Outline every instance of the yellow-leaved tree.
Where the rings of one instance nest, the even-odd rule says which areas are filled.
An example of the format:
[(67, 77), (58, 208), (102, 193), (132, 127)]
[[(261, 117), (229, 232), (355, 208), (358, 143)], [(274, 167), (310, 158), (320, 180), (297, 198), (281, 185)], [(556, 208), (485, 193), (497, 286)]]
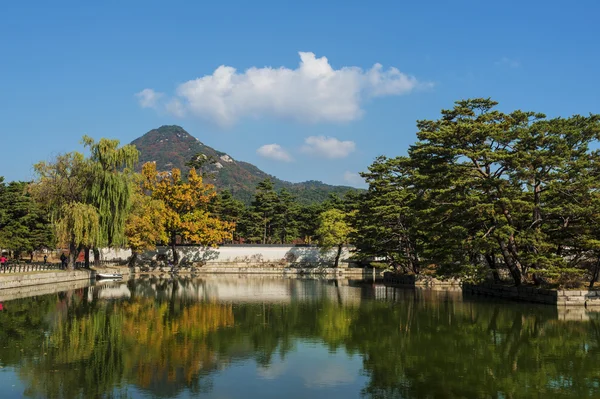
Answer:
[(168, 239), (165, 228), (165, 217), (166, 207), (163, 201), (144, 194), (141, 184), (135, 184), (132, 193), (132, 207), (125, 224), (125, 234), (127, 238), (127, 242), (132, 251), (132, 256), (130, 259), (130, 266), (134, 266), (137, 260), (139, 252), (145, 250), (154, 250), (158, 242), (167, 242)]
[(190, 170), (187, 181), (182, 180), (180, 169), (174, 168), (169, 172), (157, 172), (155, 162), (148, 162), (143, 165), (142, 172), (144, 179), (144, 188), (150, 195), (152, 199), (163, 201), (165, 208), (163, 216), (165, 230), (172, 253), (174, 265), (179, 263), (179, 257), (176, 250), (177, 236), (181, 237), (182, 241), (204, 245), (213, 246), (223, 241), (231, 239), (235, 227), (234, 223), (222, 221), (210, 213), (208, 209), (209, 202), (216, 194), (213, 185), (204, 183), (202, 177), (196, 173), (195, 169)]

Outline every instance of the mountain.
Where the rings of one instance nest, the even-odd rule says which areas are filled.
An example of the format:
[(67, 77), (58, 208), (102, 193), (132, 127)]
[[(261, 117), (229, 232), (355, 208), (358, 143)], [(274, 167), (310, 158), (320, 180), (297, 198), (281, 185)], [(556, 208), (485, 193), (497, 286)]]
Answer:
[(298, 198), (298, 201), (305, 204), (324, 201), (331, 194), (337, 194), (343, 196), (346, 192), (358, 189), (346, 186), (335, 186), (312, 180), (300, 183), (293, 183), (281, 180), (266, 173), (250, 163), (236, 160), (225, 153), (205, 145), (179, 126), (174, 125), (170, 126), (162, 126), (147, 133), (131, 142), (140, 152), (140, 169), (143, 162), (156, 161), (158, 171), (165, 171), (175, 167), (181, 169), (184, 174), (189, 170), (187, 163), (199, 153), (215, 162), (203, 167), (203, 172), (218, 189), (229, 189), (235, 197), (249, 204), (253, 197), (256, 185), (264, 179), (269, 178), (273, 181), (276, 191), (284, 187)]

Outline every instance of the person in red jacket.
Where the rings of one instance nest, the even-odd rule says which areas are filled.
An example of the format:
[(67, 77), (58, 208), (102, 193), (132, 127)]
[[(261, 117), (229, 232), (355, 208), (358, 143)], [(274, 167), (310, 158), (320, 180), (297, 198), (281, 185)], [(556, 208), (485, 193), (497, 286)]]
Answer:
[(1, 255), (0, 258), (0, 266), (5, 266), (7, 262), (7, 258), (3, 255)]

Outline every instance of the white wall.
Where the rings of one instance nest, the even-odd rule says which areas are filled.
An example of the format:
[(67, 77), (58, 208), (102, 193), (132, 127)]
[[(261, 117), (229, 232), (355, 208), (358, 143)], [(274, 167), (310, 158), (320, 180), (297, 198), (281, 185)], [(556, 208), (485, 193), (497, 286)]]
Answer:
[[(238, 246), (226, 246), (214, 248), (208, 247), (184, 246), (176, 248), (182, 262), (203, 262), (210, 263), (233, 262), (251, 263), (270, 262), (321, 263), (331, 263), (335, 260), (336, 250), (331, 250), (324, 254), (317, 247), (276, 246), (274, 247), (266, 246), (242, 245)], [(101, 249), (101, 260), (125, 260), (131, 256), (131, 250), (117, 249)], [(147, 251), (140, 255), (140, 259), (145, 261), (156, 260), (158, 255), (165, 255), (168, 259), (172, 259), (170, 247), (162, 246), (153, 251)], [(348, 259), (350, 255), (349, 248), (343, 248), (340, 260)]]

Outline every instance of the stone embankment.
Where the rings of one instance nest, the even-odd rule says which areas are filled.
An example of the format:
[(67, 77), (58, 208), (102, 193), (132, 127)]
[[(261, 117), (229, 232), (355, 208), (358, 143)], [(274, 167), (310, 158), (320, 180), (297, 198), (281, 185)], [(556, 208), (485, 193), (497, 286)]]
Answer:
[[(313, 267), (283, 266), (268, 264), (264, 265), (258, 264), (236, 263), (225, 263), (220, 265), (206, 265), (201, 267), (183, 268), (177, 270), (177, 274), (257, 274), (280, 275), (311, 275), (342, 276), (361, 277), (359, 278), (381, 277), (381, 273), (379, 270), (370, 268), (351, 268)], [(171, 271), (171, 267), (136, 267), (132, 269), (136, 273), (147, 273), (156, 274), (167, 273)]]
[(434, 278), (430, 276), (414, 275), (403, 275), (390, 272), (384, 272), (383, 274), (385, 283), (395, 284), (400, 285), (408, 285), (428, 287), (451, 286), (455, 287), (459, 287), (462, 282), (458, 279), (451, 279), (443, 280)]
[(65, 284), (66, 289), (79, 288), (78, 284), (72, 284), (75, 282), (81, 282), (87, 284), (91, 281), (95, 280), (97, 272), (116, 273), (126, 275), (130, 275), (130, 269), (126, 267), (112, 267), (97, 270), (76, 270), (66, 271), (62, 270), (30, 272), (26, 273), (9, 273), (0, 275), (0, 293), (4, 295), (11, 290), (11, 295), (13, 294), (18, 296), (19, 292), (26, 292), (39, 291), (42, 295), (46, 287), (50, 285)]
[(0, 303), (6, 301), (30, 297), (34, 296), (52, 294), (64, 291), (73, 290), (88, 287), (91, 283), (89, 278), (78, 280), (73, 280), (57, 283), (48, 283), (40, 285), (30, 285), (11, 288), (0, 289)]
[(401, 275), (385, 271), (383, 280), (385, 284), (433, 288), (438, 287), (461, 287), (463, 295), (485, 296), (505, 299), (523, 302), (527, 302), (556, 305), (560, 307), (565, 306), (577, 306), (589, 308), (600, 311), (600, 290), (567, 290), (545, 289), (528, 286), (517, 287), (508, 285), (489, 283), (476, 284), (462, 283), (458, 279), (440, 280), (431, 277), (410, 275)]
[(51, 284), (55, 284), (65, 282), (83, 280), (91, 280), (95, 275), (93, 271), (87, 270), (76, 270), (72, 271), (48, 271), (24, 273), (4, 274), (0, 276), (0, 290), (5, 289), (40, 285)]
[(551, 304), (559, 306), (573, 306), (600, 307), (600, 290), (560, 290), (544, 289), (533, 287), (522, 286), (518, 287), (489, 283), (475, 285), (463, 283), (462, 287), (465, 294), (490, 296), (495, 297), (528, 302)]

